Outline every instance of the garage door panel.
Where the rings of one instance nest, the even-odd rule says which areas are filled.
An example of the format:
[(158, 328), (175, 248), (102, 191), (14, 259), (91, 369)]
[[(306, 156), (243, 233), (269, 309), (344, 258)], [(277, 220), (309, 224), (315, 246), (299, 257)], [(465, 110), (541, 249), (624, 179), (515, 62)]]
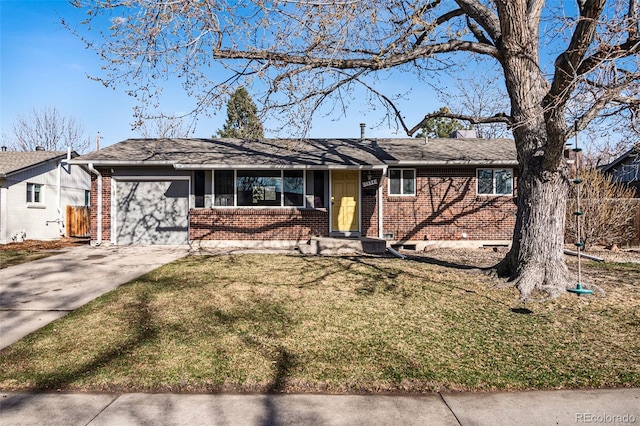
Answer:
[(117, 201), (116, 244), (186, 244), (188, 240), (188, 181), (122, 181), (117, 183)]

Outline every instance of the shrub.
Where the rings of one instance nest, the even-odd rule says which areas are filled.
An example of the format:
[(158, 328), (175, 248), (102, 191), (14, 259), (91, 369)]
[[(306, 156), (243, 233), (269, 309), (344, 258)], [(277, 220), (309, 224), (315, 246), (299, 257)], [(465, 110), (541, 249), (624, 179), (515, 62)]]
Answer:
[(580, 210), (584, 213), (580, 216), (581, 226), (581, 239), (585, 244), (585, 248), (599, 244), (611, 245), (616, 244), (625, 244), (632, 240), (635, 234), (634, 219), (637, 210), (640, 206), (640, 200), (633, 198), (634, 190), (626, 185), (615, 182), (610, 176), (605, 175), (594, 169), (586, 169), (581, 171), (582, 183), (578, 185), (572, 184), (569, 194), (565, 232), (565, 241), (570, 244), (577, 241), (576, 215), (577, 207), (576, 193), (580, 189)]

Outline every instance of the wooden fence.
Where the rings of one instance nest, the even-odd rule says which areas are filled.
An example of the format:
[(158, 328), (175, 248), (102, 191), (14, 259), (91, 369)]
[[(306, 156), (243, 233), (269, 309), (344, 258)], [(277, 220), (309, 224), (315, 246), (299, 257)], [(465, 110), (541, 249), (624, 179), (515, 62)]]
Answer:
[(65, 227), (67, 237), (90, 237), (90, 207), (86, 206), (66, 206)]

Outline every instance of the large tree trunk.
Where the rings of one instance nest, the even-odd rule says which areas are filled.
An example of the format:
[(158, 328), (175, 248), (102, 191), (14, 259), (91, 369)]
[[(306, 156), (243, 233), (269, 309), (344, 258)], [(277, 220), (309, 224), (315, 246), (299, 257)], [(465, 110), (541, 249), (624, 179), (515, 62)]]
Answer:
[(571, 275), (564, 260), (564, 226), (568, 188), (567, 180), (560, 171), (551, 173), (534, 171), (530, 166), (521, 167), (518, 181), (517, 198), (518, 210), (511, 250), (497, 268), (499, 276), (510, 278), (520, 292), (522, 300), (528, 300), (539, 296), (556, 297), (563, 293), (570, 284)]
[(527, 1), (498, 1), (502, 39), (501, 62), (504, 70), (506, 87), (511, 101), (511, 115), (514, 123), (512, 128), (517, 149), (519, 165), (519, 174), (517, 190), (517, 215), (511, 249), (503, 261), (497, 265), (497, 271), (500, 276), (508, 277), (520, 291), (522, 300), (527, 300), (539, 294), (554, 297), (564, 293), (570, 282), (570, 275), (564, 259), (564, 233), (566, 205), (568, 190), (567, 167), (563, 160), (566, 124), (563, 113), (565, 105), (546, 98), (551, 87), (539, 67), (537, 30), (538, 22), (527, 18)]

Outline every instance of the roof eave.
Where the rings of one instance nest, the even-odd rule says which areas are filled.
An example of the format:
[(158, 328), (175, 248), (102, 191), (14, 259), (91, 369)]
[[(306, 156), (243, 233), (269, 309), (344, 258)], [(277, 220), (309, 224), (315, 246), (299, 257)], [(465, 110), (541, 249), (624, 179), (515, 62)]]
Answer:
[(179, 170), (230, 169), (240, 170), (245, 169), (296, 169), (300, 170), (337, 169), (366, 170), (384, 169), (388, 166), (383, 164), (373, 165), (329, 165), (325, 164), (309, 165), (294, 164), (274, 165), (268, 165), (262, 164), (258, 165), (246, 164), (173, 164), (174, 168)]
[(420, 161), (400, 160), (398, 161), (389, 161), (387, 162), (389, 166), (450, 166), (454, 165), (459, 166), (493, 166), (497, 165), (512, 166), (518, 166), (518, 162), (515, 160), (426, 160)]
[(76, 165), (85, 165), (92, 164), (95, 166), (138, 166), (142, 165), (147, 166), (173, 166), (175, 162), (167, 160), (159, 161), (137, 160), (133, 161), (129, 160), (97, 160), (86, 159), (82, 160), (71, 160), (66, 163)]

